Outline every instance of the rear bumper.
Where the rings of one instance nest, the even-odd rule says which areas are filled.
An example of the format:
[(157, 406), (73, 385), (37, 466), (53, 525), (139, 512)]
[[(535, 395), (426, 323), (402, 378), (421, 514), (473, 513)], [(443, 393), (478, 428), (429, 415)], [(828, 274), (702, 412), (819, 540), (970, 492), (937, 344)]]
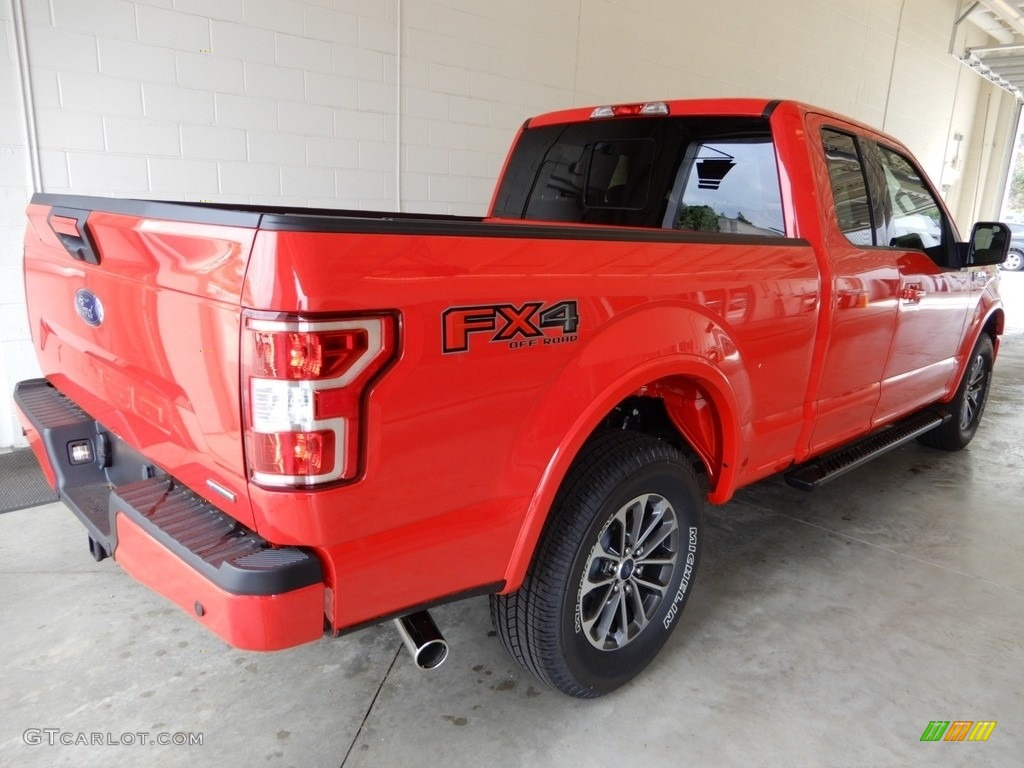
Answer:
[[(323, 635), (325, 586), (320, 563), (314, 553), (297, 547), (276, 547), (150, 463), (109, 432), (43, 379), (18, 383), (14, 397), (26, 434), (49, 480), (89, 532), (90, 548), (97, 557), (111, 556), (133, 577), (175, 603), (227, 643), (248, 650), (276, 650), (315, 640)], [(96, 459), (86, 464), (72, 464), (67, 444), (89, 439)]]

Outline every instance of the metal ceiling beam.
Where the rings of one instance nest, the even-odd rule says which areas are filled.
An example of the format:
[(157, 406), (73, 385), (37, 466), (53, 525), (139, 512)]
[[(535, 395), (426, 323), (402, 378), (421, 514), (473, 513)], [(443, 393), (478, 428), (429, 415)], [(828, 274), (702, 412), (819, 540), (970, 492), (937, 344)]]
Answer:
[(1001, 70), (1009, 68), (1013, 68), (1024, 65), (1024, 57), (1019, 56), (1011, 57), (1000, 57), (978, 56), (976, 52), (972, 51), (977, 59), (984, 62), (988, 66), (993, 67), (997, 66)]
[(967, 51), (979, 54), (985, 54), (1015, 51), (1024, 51), (1024, 42), (1020, 43), (1013, 43), (1001, 45), (987, 46), (981, 46), (970, 48)]
[[(998, 86), (1011, 92), (1019, 102), (1024, 102), (1024, 75), (1020, 68), (1024, 63), (1024, 0), (957, 0), (950, 42), (950, 53), (975, 72)], [(968, 19), (977, 27), (994, 39), (995, 44), (962, 49), (962, 53), (956, 50), (956, 40), (961, 24)]]
[(978, 2), (988, 10), (999, 17), (1015, 31), (1019, 34), (1024, 35), (1024, 11), (1015, 3), (1004, 0), (978, 0)]
[(1024, 80), (1020, 81), (1003, 76), (998, 67), (991, 66), (981, 57), (968, 53), (961, 61), (976, 73), (997, 85), (1011, 92), (1019, 102), (1024, 102)]

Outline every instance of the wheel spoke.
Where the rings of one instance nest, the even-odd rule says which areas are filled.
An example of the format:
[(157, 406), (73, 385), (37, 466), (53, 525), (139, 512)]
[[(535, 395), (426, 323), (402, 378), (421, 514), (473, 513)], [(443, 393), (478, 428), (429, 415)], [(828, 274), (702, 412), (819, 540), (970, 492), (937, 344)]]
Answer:
[(636, 634), (643, 630), (647, 623), (648, 619), (644, 608), (644, 604), (638, 589), (634, 583), (629, 596), (633, 611), (634, 617), (634, 621), (637, 626)]
[(637, 565), (641, 567), (652, 566), (674, 565), (676, 561), (676, 557), (670, 557), (668, 558), (647, 558), (637, 561)]
[(637, 586), (649, 591), (654, 592), (660, 597), (664, 597), (666, 589), (665, 586), (657, 582), (638, 576), (634, 576), (634, 581), (636, 582)]
[(635, 500), (629, 507), (626, 514), (630, 524), (630, 544), (634, 548), (638, 545), (642, 531), (642, 528), (647, 507), (650, 499), (650, 495), (644, 495)]
[(598, 541), (598, 547), (601, 553), (596, 559), (601, 558), (616, 562), (620, 559), (621, 553), (610, 550), (603, 540)]
[(614, 583), (614, 577), (610, 575), (599, 581), (595, 580), (588, 576), (584, 583), (581, 595), (581, 600), (585, 600), (597, 590), (605, 590), (605, 600)]
[(626, 525), (624, 510), (617, 516), (618, 532), (619, 532), (618, 549), (617, 555), (621, 558), (627, 546)]
[(972, 367), (971, 384), (971, 389), (976, 389), (984, 375), (984, 358), (979, 354), (975, 359)]
[[(583, 596), (580, 607), (580, 612), (582, 624), (588, 631), (601, 616), (613, 596), (613, 584), (606, 584), (602, 592), (598, 592), (602, 587), (596, 587)], [(589, 613), (585, 610), (586, 606), (591, 606)], [(592, 600), (588, 599), (592, 594), (594, 596)]]
[(629, 628), (630, 626), (628, 604), (629, 600), (628, 596), (620, 593), (619, 609), (620, 627), (619, 625), (620, 635), (625, 639), (629, 639)]
[(659, 499), (654, 505), (651, 516), (650, 524), (646, 528), (638, 537), (635, 543), (636, 546), (646, 546), (647, 539), (658, 526), (663, 521), (667, 504), (664, 499)]
[(581, 609), (581, 622), (583, 627), (589, 635), (594, 636), (592, 629), (602, 618), (614, 602), (614, 596), (610, 585), (602, 597), (598, 600), (593, 601), (593, 607), (589, 615)]
[[(672, 534), (677, 529), (673, 521), (671, 522), (665, 522), (654, 535), (650, 538), (649, 542), (645, 547), (645, 552), (650, 553), (654, 553)], [(647, 563), (647, 560), (642, 561)]]
[(976, 407), (974, 397), (969, 395), (964, 404), (964, 408), (961, 428), (967, 429), (973, 421)]
[(597, 642), (599, 647), (603, 646), (608, 635), (611, 625), (615, 618), (620, 605), (622, 601), (622, 595), (620, 591), (612, 594), (611, 598), (605, 602), (599, 614), (596, 631), (590, 631), (591, 638)]

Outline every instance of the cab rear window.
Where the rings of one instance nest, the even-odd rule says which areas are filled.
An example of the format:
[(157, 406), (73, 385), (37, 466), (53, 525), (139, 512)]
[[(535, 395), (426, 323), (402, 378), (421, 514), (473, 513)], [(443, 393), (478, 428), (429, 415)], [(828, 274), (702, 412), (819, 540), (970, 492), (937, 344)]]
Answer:
[(662, 117), (640, 118), (633, 117), (540, 127), (524, 131), (513, 152), (498, 191), (493, 216), (503, 218), (584, 224), (613, 225), (776, 236), (785, 232), (775, 151), (767, 121), (761, 118)]

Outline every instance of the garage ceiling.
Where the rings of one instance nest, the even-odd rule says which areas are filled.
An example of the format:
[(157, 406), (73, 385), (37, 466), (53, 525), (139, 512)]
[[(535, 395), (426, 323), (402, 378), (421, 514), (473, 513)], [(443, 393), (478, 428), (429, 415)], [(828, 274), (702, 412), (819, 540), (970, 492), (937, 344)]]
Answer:
[[(1014, 94), (1019, 101), (1024, 102), (1024, 2), (1017, 0), (959, 0), (951, 42), (950, 51), (978, 73)], [(967, 47), (958, 52), (954, 46), (958, 29), (964, 21), (970, 21), (996, 41), (991, 45)]]

